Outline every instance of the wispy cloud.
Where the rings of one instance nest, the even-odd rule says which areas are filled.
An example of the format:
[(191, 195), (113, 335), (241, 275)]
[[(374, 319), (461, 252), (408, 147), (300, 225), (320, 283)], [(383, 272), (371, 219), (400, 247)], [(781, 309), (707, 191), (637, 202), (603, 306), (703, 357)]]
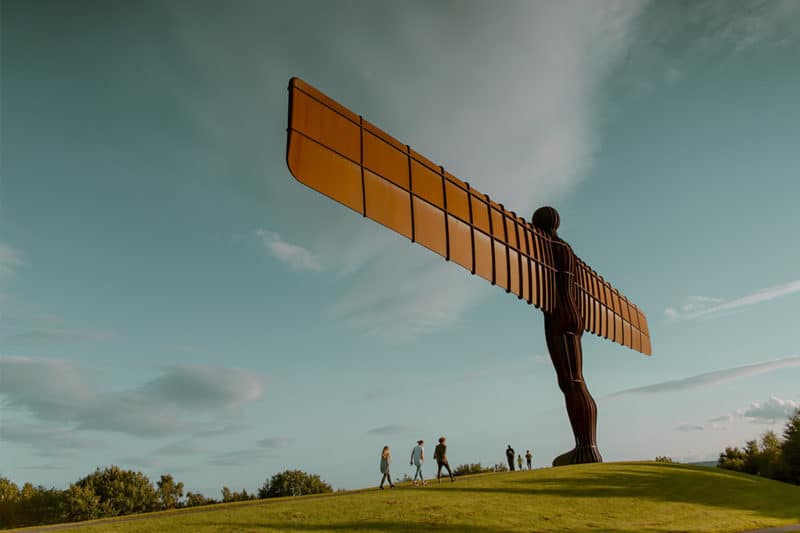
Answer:
[(277, 233), (259, 228), (255, 233), (261, 240), (264, 246), (276, 257), (283, 262), (294, 268), (301, 270), (318, 271), (322, 271), (322, 266), (319, 260), (315, 254), (309, 250), (298, 245), (292, 244), (283, 240)]
[(42, 421), (71, 423), (80, 429), (111, 431), (144, 436), (155, 436), (202, 431), (212, 425), (216, 428), (238, 408), (263, 396), (266, 379), (260, 374), (242, 369), (214, 367), (198, 365), (177, 365), (164, 368), (161, 375), (137, 388), (115, 392), (101, 390), (92, 379), (71, 362), (55, 359), (12, 356), (0, 356), (0, 394), (6, 399), (4, 409), (15, 408), (26, 410)]
[(221, 453), (210, 456), (208, 460), (210, 464), (221, 466), (253, 466), (268, 456), (268, 451), (261, 449), (250, 449), (248, 450), (239, 450)]
[(159, 461), (149, 456), (132, 456), (130, 457), (125, 457), (119, 461), (122, 465), (138, 467), (148, 469), (159, 469), (163, 468), (163, 464)]
[(165, 445), (153, 451), (153, 455), (181, 456), (190, 455), (195, 455), (204, 453), (206, 452), (190, 441), (179, 441), (181, 442), (176, 442)]
[(405, 426), (399, 425), (386, 425), (367, 430), (367, 433), (371, 435), (390, 436), (396, 436), (405, 435), (409, 433), (409, 428)]
[[(355, 6), (313, 5), (318, 20), (326, 20), (325, 26), (307, 25), (302, 2), (283, 7), (281, 20), (297, 22), (289, 35), (284, 23), (267, 29), (251, 21), (276, 19), (233, 8), (228, 19), (238, 28), (234, 41), (199, 12), (170, 8), (178, 42), (184, 45), (186, 62), (208, 70), (208, 83), (202, 85), (175, 79), (175, 93), (210, 145), (207, 156), (215, 167), (237, 169), (229, 175), (258, 175), (260, 179), (237, 182), (270, 208), (276, 220), (292, 220), (292, 243), (266, 229), (260, 236), (271, 251), (297, 268), (317, 271), (323, 266), (342, 275), (342, 292), (329, 315), (343, 325), (369, 335), (405, 340), (446, 328), (489, 293), (489, 284), (374, 224), (320, 198), (293, 182), (277, 152), (263, 153), (264, 123), (285, 123), (285, 100), (277, 98), (268, 119), (252, 112), (251, 101), (262, 101), (261, 93), (285, 94), (286, 71), (283, 66), (272, 71), (253, 71), (249, 57), (269, 55), (287, 44), (330, 43), (317, 49), (312, 62), (302, 67), (319, 76), (308, 80), (348, 106), (514, 210), (528, 217), (535, 207), (572, 189), (590, 169), (599, 144), (596, 129), (602, 82), (622, 59), (629, 44), (630, 26), (645, 4), (634, 2), (589, 3), (564, 1), (550, 4), (501, 4), (488, 12), (480, 3), (465, 2), (455, 11), (436, 4), (390, 5), (371, 3)], [(231, 98), (221, 107), (215, 86), (219, 79), (241, 79), (242, 72), (249, 73), (240, 98)], [(282, 151), (285, 140), (281, 127), (271, 129), (270, 143)], [(263, 180), (265, 166), (281, 179)], [(387, 62), (386, 57), (408, 57), (407, 63)], [(335, 66), (336, 76), (326, 76), (328, 65)]]
[[(533, 4), (522, 6), (522, 13), (502, 8), (477, 15), (467, 3), (456, 17), (448, 10), (430, 9), (418, 19), (430, 22), (402, 36), (395, 44), (417, 58), (412, 77), (403, 68), (389, 67), (382, 58), (394, 55), (395, 49), (373, 49), (365, 54), (342, 46), (342, 57), (360, 57), (361, 65), (354, 68), (365, 80), (373, 99), (382, 94), (382, 113), (372, 118), (395, 135), (524, 216), (529, 216), (533, 208), (573, 188), (592, 165), (592, 155), (598, 147), (593, 120), (600, 81), (609, 73), (626, 49), (629, 27), (641, 6), (634, 3), (591, 4), (560, 2), (545, 9)], [(353, 236), (344, 242), (339, 238), (325, 244), (325, 257), (338, 262), (341, 272), (358, 272), (358, 280), (330, 309), (332, 318), (366, 335), (404, 341), (449, 327), (493, 289), (482, 280), (377, 226), (357, 221), (361, 228), (349, 223), (344, 233)], [(449, 32), (462, 31), (465, 23), (474, 38), (467, 42)], [(488, 71), (464, 68), (463, 57), (488, 67)], [(504, 146), (501, 158), (491, 150), (475, 150), (482, 146)], [(422, 82), (428, 72), (447, 82)], [(423, 106), (432, 106), (427, 113), (408, 113)], [(513, 83), (496, 84), (496, 79), (513, 80)]]
[(688, 320), (700, 318), (709, 319), (752, 305), (789, 295), (800, 291), (800, 279), (785, 284), (766, 288), (732, 300), (726, 301), (716, 298), (692, 296), (687, 298), (686, 302), (679, 307), (670, 307), (665, 310), (665, 315), (669, 318), (675, 320)]
[(237, 423), (229, 423), (221, 426), (194, 432), (191, 437), (198, 438), (202, 438), (224, 436), (243, 431), (253, 429), (252, 426), (246, 424), (235, 422)]
[(683, 424), (685, 425), (680, 425), (676, 427), (675, 428), (676, 431), (686, 432), (697, 431), (701, 431), (705, 428), (703, 426), (697, 425)]
[(272, 437), (259, 440), (257, 443), (260, 447), (267, 448), (285, 448), (289, 446), (289, 439), (286, 437)]
[(111, 331), (97, 328), (79, 329), (65, 329), (38, 328), (27, 330), (7, 336), (5, 342), (12, 343), (16, 345), (27, 344), (59, 344), (75, 342), (95, 342), (106, 341), (112, 339), (114, 335)]
[(29, 445), (34, 448), (39, 456), (51, 458), (60, 458), (72, 456), (76, 450), (99, 448), (100, 444), (98, 440), (85, 438), (72, 428), (54, 427), (47, 427), (36, 424), (16, 424), (5, 421), (0, 427), (0, 440), (19, 443)]
[(800, 4), (793, 0), (778, 0), (767, 2), (760, 0), (744, 0), (737, 2), (725, 2), (714, 0), (700, 0), (693, 2), (649, 2), (634, 28), (635, 47), (628, 55), (625, 68), (618, 72), (614, 82), (624, 88), (633, 87), (634, 93), (647, 93), (662, 83), (675, 84), (712, 64), (718, 65), (739, 53), (757, 46), (767, 50), (799, 41), (796, 26), (800, 10)]
[(683, 390), (723, 383), (746, 377), (775, 371), (779, 369), (800, 366), (800, 355), (794, 355), (786, 358), (730, 368), (717, 370), (683, 378), (660, 382), (640, 387), (630, 388), (613, 393), (605, 397), (615, 397), (634, 394), (653, 394)]
[(11, 273), (15, 268), (23, 263), (21, 252), (1, 242), (0, 243), (0, 278), (1, 278)]

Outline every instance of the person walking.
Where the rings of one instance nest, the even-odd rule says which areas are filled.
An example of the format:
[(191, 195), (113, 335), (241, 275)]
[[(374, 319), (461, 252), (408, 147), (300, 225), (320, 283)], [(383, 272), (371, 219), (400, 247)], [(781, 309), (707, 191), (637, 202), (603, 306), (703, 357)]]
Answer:
[(437, 472), (437, 479), (440, 484), (441, 480), (441, 474), (442, 466), (446, 468), (450, 477), (451, 482), (454, 482), (455, 480), (449, 465), (446, 452), (447, 451), (446, 440), (443, 436), (438, 439), (439, 444), (435, 447), (434, 458), (437, 462), (438, 467)]
[(510, 472), (515, 470), (514, 464), (514, 460), (515, 452), (513, 448), (509, 444), (506, 451), (507, 460), (509, 467)]
[(533, 456), (530, 451), (531, 450), (527, 450), (526, 453), (526, 458), (528, 470), (532, 470), (532, 460)]
[(416, 471), (413, 480), (413, 485), (417, 486), (418, 477), (420, 482), (423, 486), (427, 484), (423, 477), (422, 470), (422, 465), (424, 462), (424, 440), (418, 440), (417, 445), (412, 450), (410, 462), (410, 465), (416, 466)]
[(521, 455), (517, 455), (517, 462), (518, 468), (521, 472), (522, 470), (523, 461)]
[(388, 446), (384, 446), (381, 455), (380, 466), (380, 470), (383, 475), (382, 479), (379, 486), (382, 491), (383, 489), (384, 482), (388, 480), (391, 489), (395, 487), (391, 479), (390, 472), (391, 454)]

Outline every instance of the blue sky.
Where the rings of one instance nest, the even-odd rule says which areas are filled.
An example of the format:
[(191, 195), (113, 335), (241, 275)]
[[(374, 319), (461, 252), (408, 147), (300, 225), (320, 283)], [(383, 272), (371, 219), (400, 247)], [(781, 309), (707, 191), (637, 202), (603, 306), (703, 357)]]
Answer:
[(285, 467), (315, 472), (339, 488), (376, 483), (379, 451), (387, 443), (401, 459), (417, 440), (447, 435), (452, 463), (501, 461), (506, 444), (533, 451), (538, 467), (572, 446), (572, 437), (546, 350), (541, 312), (295, 182), (285, 165), (286, 86), (297, 75), (520, 214), (549, 203), (562, 213), (561, 233), (579, 255), (647, 313), (654, 345), (649, 358), (588, 334), (584, 336), (585, 375), (599, 406), (598, 442), (606, 460), (648, 459), (665, 454), (683, 460), (712, 460), (722, 448), (782, 426), (788, 412), (800, 405), (800, 286), (797, 200), (800, 196), (800, 68), (800, 4), (788, 2), (631, 2), (487, 3), (291, 2), (161, 2), (2, 2), (0, 198), (0, 475), (61, 488), (98, 466), (117, 464), (149, 474), (174, 473), (189, 489), (216, 496), (223, 485), (251, 490)]

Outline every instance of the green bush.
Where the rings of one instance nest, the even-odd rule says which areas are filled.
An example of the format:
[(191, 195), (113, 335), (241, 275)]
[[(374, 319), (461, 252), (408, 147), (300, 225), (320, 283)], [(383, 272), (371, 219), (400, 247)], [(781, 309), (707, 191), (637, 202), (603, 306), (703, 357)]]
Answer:
[(309, 474), (299, 470), (286, 470), (286, 471), (273, 475), (270, 480), (266, 480), (258, 492), (258, 498), (268, 498), (286, 496), (299, 496), (309, 494), (327, 493), (332, 492), (332, 487), (328, 484), (320, 479), (319, 475)]
[(111, 466), (102, 470), (98, 469), (74, 484), (82, 489), (88, 489), (98, 497), (98, 511), (101, 516), (115, 516), (154, 511), (159, 509), (158, 496), (149, 479), (143, 473), (127, 470), (123, 470), (116, 466)]
[(185, 504), (187, 507), (191, 507), (207, 505), (218, 503), (215, 499), (207, 497), (201, 494), (189, 491), (186, 495), (186, 500)]

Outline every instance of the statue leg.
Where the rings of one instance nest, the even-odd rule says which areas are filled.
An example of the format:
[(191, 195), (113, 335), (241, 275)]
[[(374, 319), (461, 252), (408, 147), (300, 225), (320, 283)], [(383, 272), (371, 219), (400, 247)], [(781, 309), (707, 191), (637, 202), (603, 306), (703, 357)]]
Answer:
[(568, 415), (576, 442), (576, 448), (554, 459), (553, 465), (599, 462), (603, 461), (596, 443), (596, 428), (597, 410), (596, 405), (582, 377), (582, 355), (580, 334), (563, 333), (546, 328), (547, 345), (557, 374), (559, 387), (564, 394)]

